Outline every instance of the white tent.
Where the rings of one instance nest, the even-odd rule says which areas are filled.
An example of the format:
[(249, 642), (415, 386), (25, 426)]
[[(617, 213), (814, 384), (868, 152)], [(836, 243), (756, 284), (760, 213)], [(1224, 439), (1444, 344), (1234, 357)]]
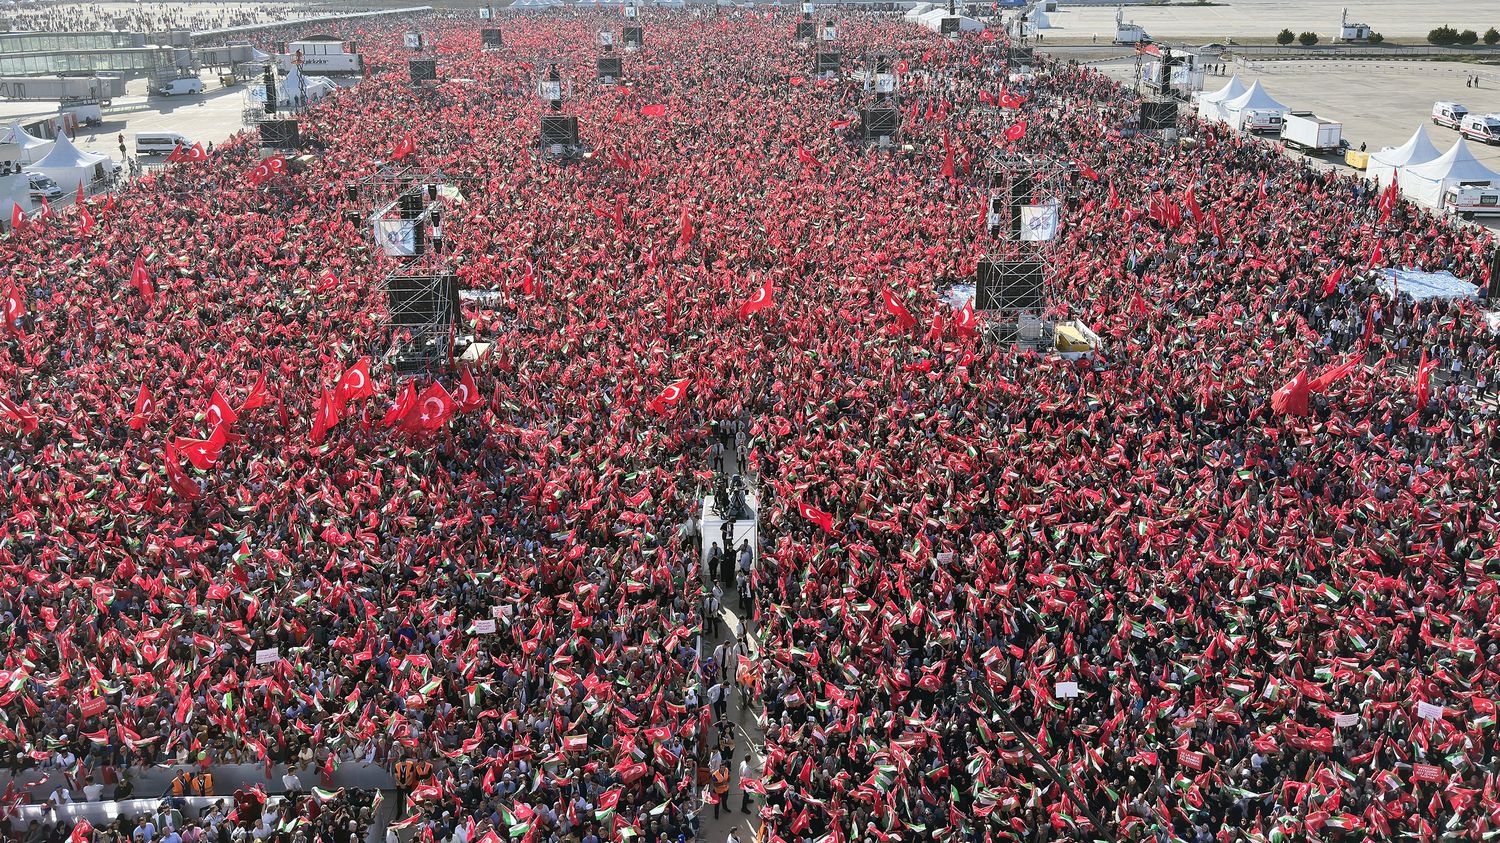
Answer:
[(1278, 102), (1264, 90), (1259, 81), (1255, 81), (1243, 94), (1238, 97), (1223, 103), (1220, 108), (1220, 120), (1239, 129), (1243, 112), (1250, 110), (1266, 110), (1279, 111), (1283, 116), (1289, 111), (1288, 107)]
[(1034, 29), (1048, 29), (1052, 28), (1048, 15), (1039, 8), (1031, 14), (1030, 21)]
[[(918, 23), (934, 32), (941, 32), (941, 21), (950, 16), (945, 9), (934, 8), (925, 13), (918, 18)], [(981, 31), (985, 29), (984, 24), (970, 17), (959, 15), (958, 18), (960, 31)]]
[(95, 179), (104, 177), (112, 167), (112, 160), (107, 156), (81, 151), (64, 134), (59, 136), (50, 152), (32, 165), (26, 168), (27, 172), (39, 173), (51, 177), (65, 193), (73, 193), (80, 184), (87, 185)]
[(1437, 159), (1440, 154), (1436, 147), (1429, 140), (1425, 126), (1421, 124), (1406, 143), (1398, 147), (1386, 147), (1370, 155), (1366, 175), (1376, 181), (1381, 187), (1385, 187), (1393, 178), (1397, 178), (1404, 168), (1427, 163)]
[(0, 218), (8, 224), (12, 217), (12, 210), (13, 206), (19, 205), (23, 213), (30, 213), (32, 208), (27, 177), (19, 172), (11, 175), (0, 177)]
[[(514, 11), (540, 11), (554, 8), (561, 5), (561, 0), (517, 0), (507, 8)], [(587, 4), (581, 3), (577, 5), (597, 5), (597, 3)]]
[(1227, 85), (1218, 91), (1203, 93), (1197, 98), (1199, 119), (1210, 122), (1222, 120), (1221, 109), (1224, 103), (1237, 98), (1245, 93), (1246, 88), (1236, 74), (1232, 76)]
[[(317, 102), (337, 88), (337, 85), (326, 77), (306, 75), (302, 74), (294, 65), (278, 85), (277, 100), (278, 104), (290, 104), (294, 109)], [(248, 89), (248, 98), (254, 103), (263, 103), (265, 99), (264, 86), (253, 86)]]
[(1449, 151), (1431, 162), (1404, 167), (1398, 180), (1401, 193), (1414, 201), (1433, 207), (1439, 207), (1444, 192), (1450, 187), (1457, 185), (1470, 185), (1491, 186), (1500, 181), (1500, 176), (1475, 158), (1461, 136)]
[(917, 22), (921, 17), (935, 8), (934, 4), (928, 3), (919, 3), (906, 11), (903, 16), (906, 21), (911, 22)]
[(49, 153), (53, 147), (53, 141), (31, 135), (18, 121), (13, 123), (0, 138), (0, 142), (11, 143), (17, 143), (20, 148), (20, 160), (24, 163), (29, 164), (35, 162)]

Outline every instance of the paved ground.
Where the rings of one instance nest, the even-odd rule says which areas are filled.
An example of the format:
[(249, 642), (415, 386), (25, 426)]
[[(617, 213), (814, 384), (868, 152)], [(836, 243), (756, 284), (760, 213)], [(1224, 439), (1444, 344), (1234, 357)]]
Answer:
[[(1320, 33), (1326, 41), (1333, 36), (1340, 19), (1340, 8), (1349, 7), (1351, 20), (1368, 24), (1388, 38), (1407, 39), (1425, 43), (1426, 32), (1442, 24), (1483, 33), (1490, 26), (1500, 27), (1500, 0), (1363, 0), (1357, 3), (1340, 0), (1233, 0), (1215, 5), (1178, 3), (1168, 6), (1125, 6), (1126, 19), (1141, 25), (1155, 38), (1193, 38), (1204, 42), (1229, 38), (1271, 38), (1283, 28)], [(1096, 35), (1107, 41), (1114, 35), (1115, 6), (1064, 6), (1049, 16), (1056, 30), (1043, 32), (1047, 38), (1086, 38)]]

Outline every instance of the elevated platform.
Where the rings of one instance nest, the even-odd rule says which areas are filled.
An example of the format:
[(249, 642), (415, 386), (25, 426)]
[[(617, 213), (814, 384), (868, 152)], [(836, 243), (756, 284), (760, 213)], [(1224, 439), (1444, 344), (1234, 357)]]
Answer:
[[(737, 549), (741, 542), (748, 540), (755, 558), (758, 562), (759, 551), (758, 544), (758, 522), (759, 508), (758, 495), (753, 489), (746, 494), (748, 517), (738, 519), (733, 522), (731, 544)], [(700, 562), (707, 559), (711, 547), (715, 542), (722, 546), (723, 527), (726, 521), (715, 513), (713, 495), (706, 495), (702, 501), (700, 515), (700, 533), (701, 537)]]

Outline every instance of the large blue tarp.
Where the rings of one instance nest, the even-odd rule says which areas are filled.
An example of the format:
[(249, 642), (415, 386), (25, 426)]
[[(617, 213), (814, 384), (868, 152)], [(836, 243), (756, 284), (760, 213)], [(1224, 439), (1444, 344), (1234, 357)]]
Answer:
[(1477, 299), (1478, 289), (1474, 283), (1457, 277), (1447, 272), (1428, 272), (1416, 269), (1388, 267), (1378, 270), (1377, 286), (1383, 292), (1390, 294), (1398, 292), (1418, 301), (1430, 299)]

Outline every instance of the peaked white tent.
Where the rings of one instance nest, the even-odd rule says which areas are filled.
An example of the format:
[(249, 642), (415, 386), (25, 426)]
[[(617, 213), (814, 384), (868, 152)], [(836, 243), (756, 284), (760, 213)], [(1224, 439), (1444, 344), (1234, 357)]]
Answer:
[(1433, 207), (1438, 207), (1446, 190), (1451, 186), (1464, 185), (1492, 186), (1500, 181), (1500, 176), (1475, 158), (1461, 136), (1449, 151), (1433, 161), (1403, 168), (1399, 181), (1401, 193), (1414, 201)]
[(60, 134), (50, 152), (32, 165), (26, 168), (27, 172), (39, 173), (51, 177), (65, 193), (73, 193), (80, 184), (86, 185), (94, 180), (105, 176), (113, 163), (108, 156), (86, 152), (77, 148), (65, 134)]
[(1042, 9), (1037, 9), (1032, 13), (1030, 21), (1034, 29), (1048, 29), (1052, 28), (1048, 15)]
[(1399, 178), (1400, 173), (1407, 167), (1428, 163), (1438, 158), (1440, 154), (1437, 148), (1431, 143), (1424, 125), (1419, 125), (1416, 131), (1406, 143), (1398, 147), (1386, 147), (1370, 155), (1366, 175), (1374, 179), (1382, 187), (1387, 186), (1393, 178)]
[(54, 142), (31, 134), (17, 121), (13, 123), (0, 137), (0, 143), (16, 143), (20, 148), (20, 160), (26, 164), (33, 163), (49, 153), (53, 146)]
[(930, 3), (919, 3), (906, 11), (902, 18), (909, 22), (917, 22), (921, 17), (935, 8), (934, 4)]
[(1245, 93), (1246, 88), (1236, 74), (1232, 76), (1227, 85), (1218, 91), (1203, 93), (1198, 98), (1198, 117), (1205, 121), (1214, 122), (1222, 120), (1221, 110), (1224, 103), (1239, 97)]
[(1279, 111), (1283, 116), (1289, 111), (1288, 107), (1277, 101), (1267, 93), (1258, 81), (1238, 97), (1224, 102), (1221, 106), (1220, 120), (1236, 128), (1240, 127), (1243, 113), (1248, 110), (1266, 110)]

